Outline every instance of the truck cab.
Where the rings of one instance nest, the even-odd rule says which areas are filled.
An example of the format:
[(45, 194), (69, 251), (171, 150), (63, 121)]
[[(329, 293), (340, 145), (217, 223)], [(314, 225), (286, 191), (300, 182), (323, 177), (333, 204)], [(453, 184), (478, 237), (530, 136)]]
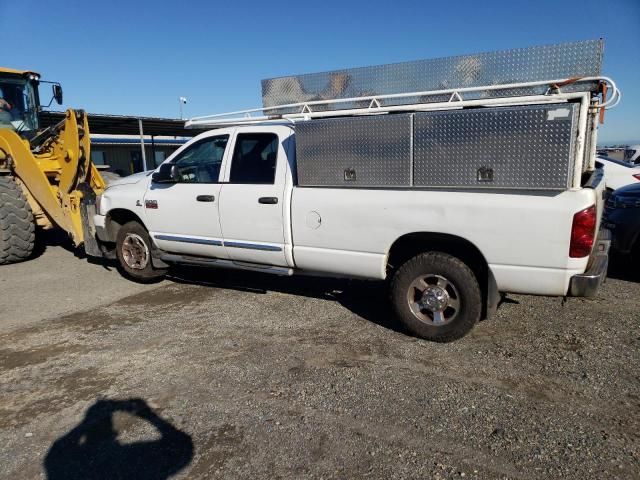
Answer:
[(292, 128), (285, 126), (252, 127), (217, 129), (201, 134), (175, 152), (155, 171), (124, 178), (111, 184), (100, 200), (100, 211), (109, 213), (109, 219), (98, 214), (96, 225), (98, 236), (112, 240), (118, 224), (113, 222), (114, 218), (136, 218), (145, 226), (157, 249), (167, 252), (177, 261), (181, 255), (208, 257), (223, 265), (240, 263), (289, 269), (294, 267), (289, 217), (293, 178), (295, 151)]
[[(38, 114), (41, 109), (39, 94), (40, 75), (35, 72), (0, 67), (0, 129), (4, 128), (11, 129), (26, 138), (31, 138), (36, 134), (39, 128)], [(53, 97), (58, 104), (62, 104), (62, 88), (57, 82), (44, 82), (52, 83)]]
[(178, 182), (163, 183), (160, 173), (147, 189), (144, 199), (146, 224), (159, 248), (176, 253), (197, 254), (240, 262), (250, 262), (285, 267), (293, 267), (290, 234), (285, 222), (292, 186), (292, 164), (289, 159), (294, 158), (291, 128), (283, 127), (246, 127), (215, 130), (204, 134), (175, 153), (166, 163), (174, 167)]
[(0, 71), (0, 128), (8, 128), (17, 132), (26, 134), (30, 132), (35, 132), (38, 128), (38, 117), (39, 105), (37, 83), (39, 77), (36, 73), (3, 68)]

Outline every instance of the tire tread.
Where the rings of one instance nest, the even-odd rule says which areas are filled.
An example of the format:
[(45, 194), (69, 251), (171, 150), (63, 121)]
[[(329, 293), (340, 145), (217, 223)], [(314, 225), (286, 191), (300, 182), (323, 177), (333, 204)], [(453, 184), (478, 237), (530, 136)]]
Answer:
[(122, 243), (126, 234), (132, 232), (140, 235), (147, 244), (150, 251), (152, 250), (152, 242), (148, 232), (145, 227), (136, 221), (129, 221), (119, 229), (116, 241), (116, 252), (118, 261), (120, 266), (120, 270), (125, 276), (134, 281), (141, 283), (154, 283), (162, 279), (167, 274), (167, 269), (158, 268), (154, 268), (151, 259), (147, 266), (141, 270), (135, 270), (128, 267), (122, 257)]
[(14, 263), (26, 260), (32, 255), (35, 242), (35, 223), (31, 208), (20, 186), (9, 176), (0, 176), (0, 265)]
[[(458, 258), (443, 252), (430, 251), (416, 255), (400, 266), (392, 278), (390, 288), (392, 303), (401, 322), (413, 333), (422, 338), (439, 343), (447, 343), (461, 338), (467, 334), (479, 320), (481, 311), (481, 290), (475, 274), (471, 268)], [(404, 301), (405, 292), (399, 292), (399, 283), (404, 282), (406, 273), (419, 268), (426, 262), (432, 262), (448, 264), (460, 270), (470, 281), (464, 286), (470, 289), (472, 297), (478, 301), (477, 312), (464, 322), (452, 324), (452, 328), (433, 334), (428, 333), (429, 329), (416, 327), (412, 321), (406, 321), (403, 317), (399, 303)], [(399, 294), (402, 298), (397, 298)]]

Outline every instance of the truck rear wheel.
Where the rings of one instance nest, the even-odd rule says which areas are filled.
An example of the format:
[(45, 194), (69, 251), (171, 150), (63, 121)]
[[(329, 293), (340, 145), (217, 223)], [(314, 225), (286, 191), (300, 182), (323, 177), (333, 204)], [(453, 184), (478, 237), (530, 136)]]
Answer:
[(141, 224), (136, 221), (130, 221), (122, 226), (118, 232), (116, 242), (116, 252), (120, 265), (127, 276), (136, 281), (144, 283), (149, 283), (160, 280), (166, 274), (167, 270), (154, 268), (152, 264), (151, 252), (153, 247), (151, 240), (147, 231)]
[(460, 338), (467, 334), (480, 319), (482, 308), (482, 299), (480, 287), (472, 270), (458, 258), (441, 252), (426, 252), (418, 255), (405, 262), (396, 272), (392, 280), (391, 289), (392, 302), (399, 320), (416, 336), (436, 342), (449, 342)]
[(31, 208), (19, 185), (9, 176), (0, 176), (0, 265), (14, 263), (28, 259), (33, 251), (35, 240), (35, 224)]

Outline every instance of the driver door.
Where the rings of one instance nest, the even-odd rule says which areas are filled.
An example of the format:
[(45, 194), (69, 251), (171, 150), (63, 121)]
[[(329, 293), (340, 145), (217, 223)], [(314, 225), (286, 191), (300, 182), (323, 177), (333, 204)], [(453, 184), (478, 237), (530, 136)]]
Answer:
[(219, 179), (222, 165), (227, 155), (227, 144), (231, 135), (222, 134), (218, 131), (187, 144), (167, 161), (178, 166), (179, 178), (178, 183), (151, 183), (144, 198), (145, 215), (150, 234), (158, 247), (164, 251), (219, 258), (228, 258), (223, 243), (218, 208), (221, 186)]

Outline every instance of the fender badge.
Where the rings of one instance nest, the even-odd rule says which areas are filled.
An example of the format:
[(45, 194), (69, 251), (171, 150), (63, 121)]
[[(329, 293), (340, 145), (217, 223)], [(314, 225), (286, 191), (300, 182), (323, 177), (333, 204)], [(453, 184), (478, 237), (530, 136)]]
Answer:
[(145, 207), (148, 209), (158, 209), (158, 204), (156, 200), (145, 200)]
[(139, 201), (141, 200), (136, 200), (136, 206), (138, 207), (142, 206), (141, 202)]

